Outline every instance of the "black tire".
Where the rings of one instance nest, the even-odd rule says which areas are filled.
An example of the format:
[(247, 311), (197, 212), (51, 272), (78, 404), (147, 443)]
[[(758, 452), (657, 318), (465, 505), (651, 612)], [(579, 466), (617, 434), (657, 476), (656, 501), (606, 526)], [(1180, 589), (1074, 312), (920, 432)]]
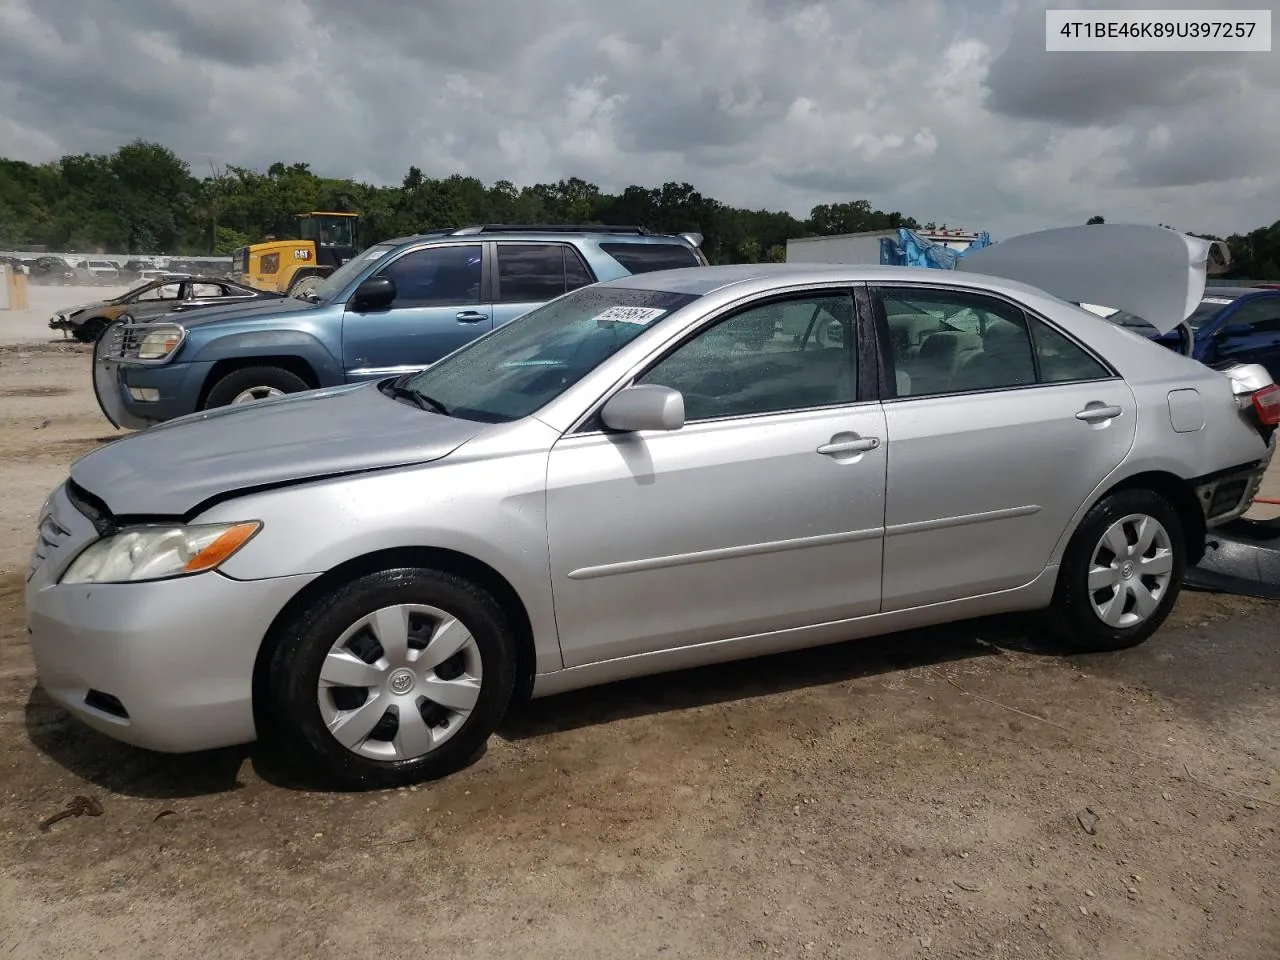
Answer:
[[(1164, 622), (1176, 601), (1182, 585), (1187, 555), (1184, 527), (1179, 514), (1167, 500), (1152, 491), (1131, 488), (1111, 494), (1091, 508), (1072, 537), (1064, 554), (1052, 604), (1045, 617), (1048, 628), (1071, 649), (1088, 652), (1112, 651), (1133, 647), (1147, 640)], [(1102, 537), (1114, 523), (1132, 514), (1141, 514), (1158, 520), (1168, 534), (1172, 563), (1170, 580), (1159, 597), (1155, 611), (1136, 625), (1125, 627), (1113, 627), (1104, 622), (1094, 609), (1088, 583), (1089, 571)]]
[(283, 368), (274, 366), (255, 366), (235, 370), (221, 377), (208, 392), (202, 409), (210, 409), (228, 405), (244, 391), (259, 388), (275, 388), (286, 394), (308, 390), (311, 386), (299, 376)]
[[(270, 729), (259, 731), (261, 738), (309, 778), (351, 789), (396, 787), (434, 779), (456, 771), (475, 758), (501, 721), (511, 701), (515, 685), (516, 650), (513, 632), (499, 604), (485, 591), (467, 580), (441, 571), (410, 567), (370, 573), (325, 594), (285, 626), (269, 665), (262, 712)], [(321, 713), (317, 694), (322, 663), (342, 633), (375, 610), (400, 604), (421, 604), (441, 609), (460, 620), (474, 638), (482, 669), (478, 699), (455, 733), (424, 755), (409, 760), (371, 759), (346, 748), (329, 732)]]
[(109, 321), (101, 316), (87, 320), (79, 326), (73, 329), (72, 335), (75, 340), (82, 343), (96, 343), (101, 337), (109, 325)]

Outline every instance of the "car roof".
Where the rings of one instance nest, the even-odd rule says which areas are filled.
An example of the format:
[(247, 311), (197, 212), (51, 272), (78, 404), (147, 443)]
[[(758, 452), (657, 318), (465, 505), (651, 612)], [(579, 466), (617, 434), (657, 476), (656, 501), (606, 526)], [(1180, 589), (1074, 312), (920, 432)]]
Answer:
[(378, 241), (376, 245), (393, 247), (432, 240), (451, 240), (461, 242), (474, 242), (478, 240), (496, 240), (522, 242), (536, 241), (541, 242), (569, 239), (592, 239), (602, 243), (651, 244), (689, 243), (688, 239), (676, 233), (650, 233), (640, 227), (555, 225), (531, 225), (527, 226), (492, 224), (425, 231), (421, 233)]
[(985, 275), (932, 270), (916, 267), (843, 264), (783, 263), (761, 263), (679, 268), (637, 274), (605, 282), (598, 286), (649, 290), (702, 296), (732, 285), (745, 285), (744, 293), (757, 292), (780, 282), (788, 284), (823, 283), (919, 283), (942, 284), (1017, 294), (1048, 295), (1042, 290), (1016, 281)]
[(1275, 295), (1280, 292), (1266, 288), (1235, 286), (1207, 286), (1204, 292), (1203, 299), (1216, 298), (1226, 298), (1235, 299), (1243, 296), (1256, 295), (1260, 294), (1264, 295), (1268, 294)]

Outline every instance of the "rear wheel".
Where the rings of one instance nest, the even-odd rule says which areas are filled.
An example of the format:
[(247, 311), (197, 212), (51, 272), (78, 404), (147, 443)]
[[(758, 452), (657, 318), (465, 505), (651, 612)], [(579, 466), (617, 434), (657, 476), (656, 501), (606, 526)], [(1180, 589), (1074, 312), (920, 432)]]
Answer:
[(1086, 651), (1116, 650), (1134, 646), (1148, 639), (1165, 621), (1180, 591), (1186, 564), (1185, 534), (1178, 512), (1163, 498), (1150, 490), (1123, 490), (1105, 497), (1088, 512), (1071, 540), (1064, 556), (1049, 617), (1050, 626), (1069, 646)]
[(474, 757), (500, 722), (513, 696), (515, 649), (512, 632), (498, 604), (486, 591), (457, 576), (425, 568), (400, 568), (365, 575), (325, 595), (286, 627), (269, 667), (269, 729), (259, 732), (320, 777), (350, 787), (381, 787), (405, 785), (451, 773)]
[(220, 378), (208, 392), (203, 409), (242, 404), (281, 396), (310, 389), (309, 384), (295, 373), (277, 366), (256, 366), (234, 370)]

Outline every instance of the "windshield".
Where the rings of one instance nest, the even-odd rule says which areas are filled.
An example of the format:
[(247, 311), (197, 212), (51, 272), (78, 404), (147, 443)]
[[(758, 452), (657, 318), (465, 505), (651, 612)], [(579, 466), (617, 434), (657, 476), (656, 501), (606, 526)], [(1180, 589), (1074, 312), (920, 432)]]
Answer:
[(1234, 298), (1208, 296), (1203, 299), (1192, 314), (1187, 319), (1188, 324), (1194, 329), (1198, 329), (1208, 324), (1226, 307), (1232, 303)]
[(561, 297), (514, 320), (405, 381), (404, 386), (431, 398), (455, 416), (488, 422), (505, 422), (526, 417), (556, 398), (662, 318), (698, 298), (694, 295), (606, 286), (587, 286)]
[(353, 277), (369, 266), (372, 261), (379, 259), (396, 246), (392, 244), (384, 243), (375, 245), (345, 263), (331, 274), (308, 295), (308, 299), (315, 299), (321, 302), (327, 302), (340, 293)]

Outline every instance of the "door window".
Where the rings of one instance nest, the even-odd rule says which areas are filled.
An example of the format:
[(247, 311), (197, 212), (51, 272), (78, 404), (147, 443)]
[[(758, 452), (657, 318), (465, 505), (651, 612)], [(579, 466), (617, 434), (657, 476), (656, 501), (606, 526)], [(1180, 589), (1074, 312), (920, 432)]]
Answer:
[(482, 248), (480, 244), (462, 244), (429, 248), (410, 252), (389, 263), (379, 271), (378, 275), (389, 278), (395, 283), (397, 294), (391, 308), (445, 305), (467, 305), (480, 303)]
[(138, 295), (137, 300), (140, 302), (162, 300), (177, 300), (180, 296), (181, 283), (167, 283), (152, 288)]
[(965, 292), (906, 288), (885, 288), (881, 294), (889, 326), (900, 397), (917, 396), (996, 389), (1033, 384), (1036, 380), (1031, 338), (1023, 311), (995, 299)]
[(1045, 323), (1033, 317), (1027, 317), (1035, 347), (1041, 383), (1062, 383), (1106, 379), (1111, 375), (1106, 367), (1077, 344)]
[(814, 294), (752, 307), (715, 324), (674, 350), (643, 375), (638, 382), (668, 386), (683, 393), (687, 421), (752, 415), (850, 403), (856, 400), (856, 363), (853, 330), (854, 309), (851, 294)]
[(1246, 303), (1236, 310), (1226, 321), (1230, 324), (1248, 324), (1254, 333), (1280, 333), (1280, 298), (1265, 298)]
[(501, 243), (497, 245), (498, 301), (504, 303), (546, 302), (570, 290), (590, 283), (589, 275), (584, 278), (585, 267), (572, 249), (566, 245), (541, 243), (525, 244)]
[(564, 256), (566, 280), (566, 292), (594, 283), (595, 279), (577, 250), (570, 246), (565, 246), (563, 250)]

